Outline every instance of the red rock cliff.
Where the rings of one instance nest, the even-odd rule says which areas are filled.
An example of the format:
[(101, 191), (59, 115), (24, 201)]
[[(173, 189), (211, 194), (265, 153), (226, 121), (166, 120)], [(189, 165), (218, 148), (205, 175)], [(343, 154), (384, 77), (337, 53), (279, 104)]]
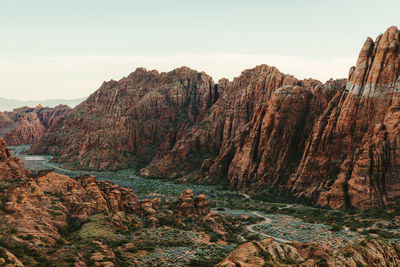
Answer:
[(54, 123), (71, 109), (68, 106), (62, 105), (52, 108), (44, 107), (40, 105), (34, 108), (23, 107), (15, 109), (11, 112), (0, 112), (0, 136), (3, 136), (9, 145), (16, 145), (32, 143), (38, 141), (47, 129), (51, 127)]
[(356, 67), (351, 68), (346, 89), (337, 103), (325, 111), (319, 119), (307, 143), (303, 158), (297, 171), (291, 178), (289, 188), (298, 195), (313, 196), (317, 197), (319, 205), (329, 205), (335, 208), (342, 208), (348, 206), (352, 206), (364, 208), (387, 204), (392, 202), (399, 197), (400, 191), (400, 64), (400, 53), (399, 30), (395, 27), (390, 27), (385, 33), (377, 38), (375, 42), (370, 38), (366, 40), (358, 58)]
[(196, 123), (205, 111), (216, 101), (219, 93), (210, 76), (190, 69), (185, 66), (167, 73), (160, 73), (139, 68), (127, 77), (117, 81), (106, 82), (86, 100), (50, 129), (38, 143), (32, 147), (32, 152), (39, 153), (48, 153), (59, 155), (59, 161), (77, 163), (76, 167), (88, 169), (115, 169), (136, 166), (151, 160), (159, 149), (168, 149), (172, 144), (166, 144), (160, 148), (166, 139), (172, 143), (179, 129), (184, 129)]
[(365, 208), (392, 203), (398, 198), (400, 187), (399, 147), (400, 95), (400, 66), (399, 29), (392, 27), (374, 41), (369, 37), (362, 48), (356, 67), (351, 68), (348, 80), (331, 80), (325, 83), (309, 79), (301, 81), (270, 66), (262, 65), (245, 71), (231, 82), (223, 79), (215, 86), (209, 76), (184, 67), (167, 73), (139, 69), (124, 79), (106, 83), (83, 103), (52, 126), (39, 142), (31, 148), (33, 152), (56, 154), (60, 162), (74, 162), (76, 167), (94, 169), (114, 169), (146, 165), (141, 171), (145, 175), (177, 177), (194, 172), (201, 182), (213, 182), (226, 180), (232, 188), (247, 190), (274, 186), (284, 190), (289, 190), (296, 195), (315, 199), (319, 205), (329, 205), (335, 208), (354, 207)]

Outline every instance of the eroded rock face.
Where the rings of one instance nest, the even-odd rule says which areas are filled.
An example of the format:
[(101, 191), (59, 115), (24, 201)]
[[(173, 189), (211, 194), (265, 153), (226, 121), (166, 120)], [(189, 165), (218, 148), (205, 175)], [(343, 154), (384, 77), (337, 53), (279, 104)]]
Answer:
[(400, 126), (400, 51), (399, 30), (395, 27), (391, 27), (373, 43), (371, 38), (367, 39), (360, 53), (356, 67), (351, 68), (346, 89), (337, 103), (325, 111), (319, 119), (307, 143), (303, 158), (296, 173), (291, 177), (289, 188), (298, 195), (303, 195), (307, 197), (317, 196), (319, 205), (329, 205), (334, 208), (340, 208), (351, 206), (366, 208), (392, 203), (400, 195), (400, 156), (399, 151)]
[(30, 175), (29, 171), (25, 169), (24, 165), (22, 162), (18, 157), (14, 157), (10, 149), (7, 148), (7, 145), (4, 139), (0, 137), (0, 180), (12, 180), (18, 178), (26, 177)]
[(190, 69), (185, 66), (167, 73), (160, 73), (139, 68), (127, 77), (117, 81), (105, 82), (98, 90), (50, 129), (37, 144), (33, 146), (31, 151), (37, 153), (48, 153), (59, 155), (59, 162), (76, 162), (76, 167), (99, 170), (125, 168), (142, 164), (151, 160), (157, 152), (168, 150), (172, 145), (178, 132), (197, 122), (208, 109), (216, 100), (221, 92), (216, 87), (210, 76)]
[(200, 161), (202, 175), (201, 182), (211, 182), (227, 178), (231, 188), (240, 189), (261, 188), (266, 185), (280, 185), (285, 184), (291, 174), (295, 171), (301, 159), (305, 144), (319, 116), (329, 105), (333, 99), (338, 99), (345, 86), (345, 80), (328, 81), (325, 85), (312, 79), (300, 81), (291, 76), (280, 73), (276, 68), (262, 65), (253, 69), (244, 71), (241, 75), (228, 85), (223, 95), (211, 108), (208, 115), (200, 122), (178, 136), (174, 146), (164, 157), (154, 159), (151, 164), (142, 170), (142, 174), (161, 176), (176, 176), (184, 174), (193, 166), (193, 157)]
[(230, 255), (216, 266), (221, 267), (250, 266), (254, 267), (263, 266), (279, 266), (283, 264), (286, 266), (301, 266), (306, 267), (327, 266), (331, 267), (338, 266), (387, 266), (389, 265), (396, 266), (400, 264), (400, 259), (399, 246), (396, 244), (389, 244), (381, 240), (364, 240), (359, 242), (347, 244), (344, 248), (339, 251), (334, 252), (312, 243), (301, 243), (295, 242), (292, 244), (280, 244), (269, 238), (259, 241), (254, 241), (245, 243), (236, 248)]
[(246, 189), (261, 189), (267, 186), (278, 186), (283, 190), (291, 190), (296, 196), (317, 199), (320, 206), (329, 205), (334, 208), (356, 207), (366, 208), (393, 203), (399, 197), (400, 181), (399, 151), (400, 125), (400, 95), (399, 68), (400, 64), (399, 31), (396, 27), (391, 27), (374, 42), (369, 38), (362, 49), (356, 67), (351, 69), (347, 83), (343, 80), (329, 81), (325, 84), (312, 80), (299, 81), (292, 77), (279, 73), (275, 68), (260, 66), (243, 72), (241, 76), (228, 85), (223, 96), (212, 107), (208, 115), (199, 124), (194, 126), (177, 140), (174, 147), (162, 158), (157, 158), (141, 172), (145, 174), (175, 176), (184, 174), (188, 170), (191, 163), (191, 157), (207, 157), (201, 163), (202, 181), (210, 182), (220, 179), (228, 179), (231, 188)]
[[(111, 182), (97, 180), (92, 176), (87, 176), (72, 178), (58, 174), (53, 171), (41, 172), (37, 177), (22, 180), (20, 184), (7, 192), (6, 197), (5, 209), (8, 213), (6, 216), (9, 223), (15, 227), (22, 234), (30, 234), (45, 244), (54, 244), (61, 236), (59, 230), (68, 225), (68, 219), (75, 219), (84, 222), (93, 214), (102, 212), (111, 213), (123, 212), (128, 213), (135, 213), (140, 207), (139, 201), (131, 189), (121, 187)], [(50, 213), (57, 211), (58, 215), (53, 217)]]
[(280, 72), (274, 67), (263, 65), (245, 71), (231, 82), (223, 78), (216, 85), (208, 75), (184, 67), (167, 73), (139, 69), (124, 79), (106, 83), (83, 103), (53, 125), (40, 141), (32, 147), (32, 152), (55, 154), (59, 162), (68, 162), (79, 168), (104, 170), (131, 167), (142, 167), (141, 174), (150, 176), (194, 178), (203, 183), (226, 182), (232, 188), (246, 190), (257, 190), (273, 187), (291, 191), (295, 196), (315, 199), (320, 206), (328, 205), (334, 208), (358, 207), (366, 208), (393, 203), (399, 197), (400, 183), (399, 151), (400, 137), (400, 58), (399, 29), (392, 27), (374, 41), (369, 37), (361, 50), (356, 66), (350, 70), (348, 80), (331, 80), (325, 83), (310, 79), (302, 80)]
[(49, 128), (59, 119), (69, 111), (71, 110), (68, 106), (62, 105), (53, 108), (43, 107), (41, 104), (34, 108), (23, 107), (15, 109), (11, 112), (0, 112), (0, 136), (3, 136), (9, 145), (19, 145), (37, 142), (48, 128)]
[(251, 128), (254, 117), (262, 106), (266, 105), (274, 91), (285, 86), (294, 86), (300, 82), (292, 76), (281, 73), (276, 68), (265, 65), (261, 65), (252, 69), (246, 70), (229, 84), (226, 80), (220, 80), (218, 87), (226, 87), (223, 94), (211, 108), (206, 116), (198, 123), (189, 129), (179, 132), (174, 145), (165, 156), (155, 158), (150, 165), (145, 168), (141, 173), (159, 176), (176, 176), (181, 175), (188, 171), (200, 166), (204, 173), (210, 174), (210, 177), (226, 177), (231, 162), (235, 152), (236, 146), (247, 135), (246, 130)]

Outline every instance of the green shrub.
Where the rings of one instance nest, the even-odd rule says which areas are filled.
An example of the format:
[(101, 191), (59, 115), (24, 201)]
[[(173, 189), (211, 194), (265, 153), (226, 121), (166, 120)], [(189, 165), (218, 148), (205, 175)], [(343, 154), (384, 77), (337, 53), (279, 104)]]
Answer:
[(156, 246), (156, 244), (155, 244), (150, 241), (143, 241), (139, 243), (136, 246), (137, 250), (145, 250), (151, 252), (153, 252), (155, 250)]
[(344, 257), (349, 258), (353, 256), (353, 252), (349, 251), (346, 251), (343, 255)]
[(156, 218), (159, 220), (160, 226), (173, 226), (175, 225), (175, 221), (173, 217), (174, 216), (160, 216)]
[(210, 233), (210, 242), (218, 242), (218, 235), (216, 233), (212, 233), (211, 235)]
[(193, 259), (192, 258), (188, 264), (188, 266), (199, 267), (199, 266), (204, 267), (212, 267), (214, 266), (222, 260), (224, 258), (211, 257), (213, 258), (207, 258)]
[(293, 264), (291, 265), (296, 264), (297, 264), (297, 261), (292, 258), (286, 258), (282, 260), (282, 263), (290, 265), (288, 264)]

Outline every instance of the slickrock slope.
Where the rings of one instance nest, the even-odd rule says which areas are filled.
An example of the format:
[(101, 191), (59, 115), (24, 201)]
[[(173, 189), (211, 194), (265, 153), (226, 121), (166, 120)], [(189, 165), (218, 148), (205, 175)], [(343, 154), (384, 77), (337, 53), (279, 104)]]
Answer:
[(0, 136), (4, 137), (9, 145), (17, 145), (37, 142), (48, 128), (49, 128), (66, 113), (71, 110), (68, 106), (60, 105), (53, 108), (43, 107), (41, 104), (34, 108), (22, 107), (9, 112), (0, 112)]
[[(51, 171), (40, 173), (37, 177), (23, 181), (17, 186), (9, 190), (5, 196), (6, 200), (4, 204), (5, 211), (9, 213), (6, 217), (9, 224), (13, 225), (20, 234), (27, 235), (34, 235), (37, 243), (50, 244), (55, 244), (57, 240), (61, 238), (60, 229), (68, 226), (68, 220), (86, 221), (91, 215), (102, 212), (111, 213), (124, 212), (128, 214), (137, 212), (140, 206), (137, 198), (131, 189), (123, 188), (110, 182), (100, 181), (91, 176), (79, 177), (74, 179)], [(52, 212), (58, 212), (57, 216), (50, 216)]]
[(38, 143), (33, 146), (31, 151), (37, 153), (50, 153), (58, 156), (59, 162), (73, 162), (78, 163), (76, 167), (99, 170), (125, 168), (138, 165), (150, 161), (158, 151), (168, 150), (172, 146), (177, 134), (197, 122), (218, 97), (220, 93), (210, 77), (204, 73), (197, 72), (186, 67), (182, 67), (167, 73), (160, 73), (139, 68), (127, 77), (117, 81), (106, 82), (84, 102), (77, 107), (49, 130)]
[(337, 252), (333, 252), (318, 246), (318, 244), (310, 243), (301, 243), (295, 242), (292, 244), (280, 244), (271, 239), (265, 239), (259, 242), (255, 241), (242, 244), (237, 248), (224, 260), (215, 266), (218, 267), (230, 267), (241, 266), (245, 267), (280, 266), (300, 266), (307, 267), (326, 266), (330, 267), (343, 266), (398, 266), (400, 263), (400, 248), (398, 244), (389, 244), (381, 240), (365, 240), (349, 244)]
[(348, 206), (353, 206), (363, 208), (372, 207), (391, 203), (400, 197), (400, 74), (400, 31), (395, 27), (391, 27), (373, 43), (371, 38), (367, 39), (360, 53), (356, 66), (350, 70), (348, 82), (345, 90), (338, 103), (327, 109), (318, 120), (307, 143), (303, 158), (296, 173), (292, 177), (288, 187), (298, 195), (304, 195), (308, 197), (318, 197), (319, 205), (329, 205), (334, 208), (342, 208)]

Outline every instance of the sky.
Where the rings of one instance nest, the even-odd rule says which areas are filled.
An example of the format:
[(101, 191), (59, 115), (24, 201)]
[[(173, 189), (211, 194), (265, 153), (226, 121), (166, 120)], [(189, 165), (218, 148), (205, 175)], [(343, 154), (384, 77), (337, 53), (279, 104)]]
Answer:
[(125, 0), (0, 0), (0, 97), (13, 98), (21, 100), (54, 99), (61, 98), (68, 99), (84, 97), (95, 91), (103, 82), (112, 79), (117, 80), (128, 75), (138, 67), (168, 71), (181, 66), (187, 66), (211, 75), (215, 81), (223, 77), (232, 78), (240, 75), (241, 71), (262, 64), (276, 66), (281, 72), (292, 74), (301, 79), (310, 77), (323, 80), (347, 77), (349, 68), (354, 64), (363, 43), (368, 35), (374, 39), (392, 25), (400, 26), (400, 1), (396, 0), (258, 0), (200, 0), (149, 0), (143, 1)]

